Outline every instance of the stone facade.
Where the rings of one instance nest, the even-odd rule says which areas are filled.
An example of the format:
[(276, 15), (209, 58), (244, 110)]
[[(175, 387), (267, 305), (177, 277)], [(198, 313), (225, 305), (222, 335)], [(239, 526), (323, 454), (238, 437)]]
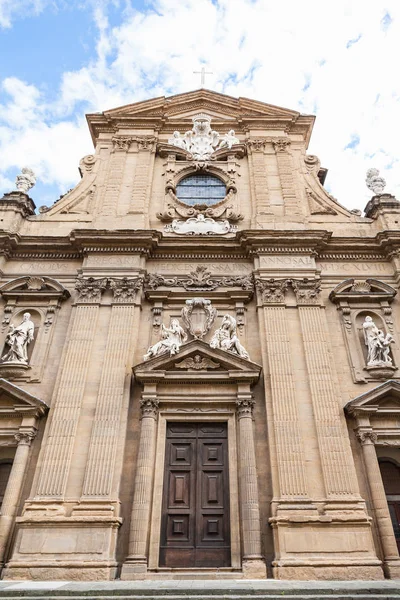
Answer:
[[(0, 466), (12, 463), (0, 516), (0, 552), (4, 578), (88, 580), (205, 577), (308, 579), (375, 579), (400, 576), (400, 561), (379, 464), (383, 457), (400, 466), (400, 309), (396, 295), (400, 272), (400, 202), (383, 192), (373, 196), (363, 217), (339, 204), (321, 185), (326, 174), (317, 157), (306, 153), (315, 118), (259, 102), (201, 90), (166, 98), (159, 98), (87, 116), (95, 152), (80, 161), (81, 182), (49, 208), (42, 207), (37, 215), (32, 199), (21, 189), (6, 194), (0, 202), (2, 222), (1, 241), (2, 360), (0, 364)], [(165, 543), (166, 479), (166, 432), (175, 425), (204, 428), (223, 424), (227, 432), (225, 479), (229, 499), (225, 514), (229, 535), (229, 565), (192, 562), (183, 568), (160, 564), (160, 547)], [(184, 201), (181, 182), (189, 178), (225, 187), (219, 201)], [(27, 312), (35, 330), (32, 341), (12, 333)], [(218, 505), (217, 475), (205, 466), (210, 500)], [(19, 344), (27, 351), (27, 361), (3, 357)], [(208, 519), (210, 535), (217, 533), (217, 519)], [(381, 349), (372, 361), (372, 344)], [(190, 512), (198, 527), (200, 515)], [(177, 534), (183, 521), (175, 520)]]

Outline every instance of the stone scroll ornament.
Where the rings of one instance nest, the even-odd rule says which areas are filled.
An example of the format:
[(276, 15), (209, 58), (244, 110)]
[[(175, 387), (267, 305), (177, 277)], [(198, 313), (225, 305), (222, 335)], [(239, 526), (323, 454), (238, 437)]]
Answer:
[(371, 316), (366, 316), (363, 325), (365, 343), (368, 349), (367, 360), (367, 367), (392, 367), (392, 359), (390, 356), (390, 344), (394, 342), (393, 336), (389, 333), (385, 335), (383, 331), (378, 329)]
[(233, 316), (226, 314), (223, 318), (221, 327), (216, 330), (210, 342), (210, 348), (220, 349), (245, 359), (249, 359), (249, 355), (245, 348), (241, 344), (237, 335), (237, 325), (236, 320)]
[(167, 233), (173, 233), (183, 235), (224, 235), (229, 233), (233, 233), (237, 231), (237, 226), (230, 224), (228, 220), (217, 221), (212, 218), (206, 217), (201, 213), (194, 217), (192, 217), (185, 220), (174, 219), (171, 224), (165, 225), (164, 230)]
[(164, 323), (161, 326), (161, 339), (157, 343), (150, 347), (144, 357), (144, 362), (152, 358), (163, 355), (168, 353), (172, 356), (176, 355), (179, 351), (182, 344), (187, 341), (187, 335), (183, 328), (181, 327), (178, 319), (174, 318), (171, 322), (170, 328), (165, 327)]
[(214, 152), (219, 149), (226, 148), (230, 149), (233, 145), (240, 144), (239, 140), (235, 135), (234, 129), (222, 136), (217, 132), (212, 130), (210, 125), (211, 121), (211, 117), (205, 114), (197, 114), (193, 119), (193, 128), (182, 135), (177, 131), (174, 132), (173, 137), (168, 139), (168, 144), (175, 146), (187, 151), (194, 160), (208, 160)]
[(5, 343), (9, 348), (7, 352), (1, 357), (0, 362), (2, 364), (10, 363), (28, 365), (28, 353), (27, 355), (28, 345), (33, 341), (34, 331), (34, 323), (32, 322), (30, 313), (24, 313), (22, 322), (18, 326), (10, 325), (10, 329), (6, 337)]

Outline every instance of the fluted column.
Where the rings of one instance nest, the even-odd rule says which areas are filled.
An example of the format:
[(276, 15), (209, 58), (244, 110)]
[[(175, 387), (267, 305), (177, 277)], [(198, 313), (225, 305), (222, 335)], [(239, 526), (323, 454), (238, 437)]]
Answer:
[(45, 438), (42, 465), (36, 492), (36, 496), (57, 498), (62, 499), (66, 488), (72, 454), (84, 393), (89, 365), (92, 353), (92, 347), (95, 334), (101, 295), (107, 284), (107, 279), (79, 278), (76, 285), (79, 295), (72, 317), (72, 321), (67, 340), (62, 363), (59, 373), (59, 378), (52, 404), (52, 417), (47, 438)]
[(375, 448), (375, 443), (377, 440), (377, 436), (372, 430), (357, 432), (357, 437), (362, 447), (363, 457), (374, 510), (382, 547), (384, 567), (386, 574), (391, 577), (399, 577), (400, 573), (400, 561), (399, 554), (388, 507), (386, 496)]
[(15, 435), (18, 444), (1, 508), (0, 525), (0, 564), (3, 563), (9, 537), (13, 524), (26, 472), (29, 457), (30, 445), (35, 436), (36, 432), (33, 430), (28, 432), (20, 432)]
[(342, 411), (339, 404), (338, 392), (335, 388), (335, 375), (331, 357), (328, 350), (325, 316), (324, 312), (321, 308), (319, 299), (320, 285), (319, 280), (293, 280), (293, 287), (296, 295), (302, 332), (308, 376), (316, 428), (326, 496), (333, 499), (349, 499), (359, 496), (354, 465)]
[(109, 284), (113, 292), (114, 302), (112, 308), (106, 348), (91, 436), (81, 500), (105, 498), (109, 497), (112, 491), (117, 449), (120, 433), (126, 376), (129, 368), (129, 360), (135, 340), (135, 332), (134, 328), (135, 318), (135, 304), (136, 295), (142, 284), (143, 279), (138, 277), (133, 279), (110, 279)]
[(139, 445), (133, 502), (130, 527), (128, 556), (122, 570), (121, 579), (128, 579), (144, 577), (147, 570), (147, 547), (152, 495), (156, 442), (156, 430), (158, 411), (158, 403), (157, 399), (144, 393), (140, 404), (142, 413)]
[(239, 394), (236, 402), (239, 432), (239, 442), (240, 498), (243, 540), (243, 573), (246, 578), (266, 578), (265, 564), (262, 559), (261, 546), (260, 514), (259, 507), (256, 463), (252, 415), (254, 403), (250, 394)]
[(288, 284), (286, 280), (266, 279), (256, 279), (256, 286), (259, 291), (264, 308), (268, 368), (270, 375), (272, 409), (273, 413), (273, 425), (276, 447), (276, 459), (279, 482), (279, 495), (276, 488), (274, 495), (286, 500), (303, 499), (308, 499), (304, 453), (293, 373), (291, 355), (289, 351), (290, 344), (285, 303), (285, 294)]

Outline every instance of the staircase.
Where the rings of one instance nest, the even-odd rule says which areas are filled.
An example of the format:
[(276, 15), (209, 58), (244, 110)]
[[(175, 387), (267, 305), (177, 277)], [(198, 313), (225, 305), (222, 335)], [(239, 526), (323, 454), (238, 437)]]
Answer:
[(129, 582), (122, 581), (102, 582), (26, 581), (22, 582), (4, 581), (0, 582), (0, 598), (13, 599), (52, 600), (86, 600), (90, 599), (109, 600), (158, 600), (163, 597), (169, 600), (314, 600), (400, 600), (400, 580), (373, 581), (311, 581), (307, 582), (297, 581), (262, 580), (231, 580), (218, 581), (178, 580), (143, 581)]

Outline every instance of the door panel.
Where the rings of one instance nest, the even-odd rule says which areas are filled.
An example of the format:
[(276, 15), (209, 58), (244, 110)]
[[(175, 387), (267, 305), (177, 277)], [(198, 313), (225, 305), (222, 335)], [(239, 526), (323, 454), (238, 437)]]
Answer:
[(168, 424), (167, 431), (160, 555), (160, 566), (171, 567), (221, 567), (230, 565), (229, 489), (227, 451), (227, 427), (225, 423), (207, 424), (174, 423)]

